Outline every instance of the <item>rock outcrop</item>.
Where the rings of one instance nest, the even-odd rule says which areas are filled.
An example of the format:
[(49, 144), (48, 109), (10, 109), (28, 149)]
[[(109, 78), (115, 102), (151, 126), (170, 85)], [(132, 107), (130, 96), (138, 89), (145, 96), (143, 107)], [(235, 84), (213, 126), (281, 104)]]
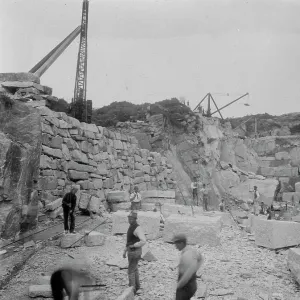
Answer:
[(0, 228), (2, 225), (2, 236), (6, 238), (11, 236), (21, 229), (28, 230), (33, 224), (28, 224), (28, 217), (31, 216), (34, 224), (37, 217), (37, 195), (33, 185), (33, 180), (38, 179), (39, 167), (39, 160), (41, 149), (41, 119), (39, 113), (34, 109), (18, 101), (15, 101), (0, 93), (0, 136), (1, 140), (0, 147), (0, 211)]

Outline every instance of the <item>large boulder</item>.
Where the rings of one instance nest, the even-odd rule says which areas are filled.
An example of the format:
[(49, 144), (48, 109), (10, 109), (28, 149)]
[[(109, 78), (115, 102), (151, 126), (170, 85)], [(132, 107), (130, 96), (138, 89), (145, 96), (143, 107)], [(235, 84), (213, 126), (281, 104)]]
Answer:
[(256, 245), (261, 246), (272, 249), (276, 249), (294, 246), (300, 244), (300, 224), (295, 222), (286, 221), (266, 220), (257, 219), (255, 222), (255, 232), (254, 230), (255, 237), (255, 241)]
[(166, 242), (172, 242), (172, 239), (175, 233), (185, 233), (188, 240), (188, 244), (197, 244), (203, 246), (203, 245), (216, 246), (220, 245), (220, 232), (222, 224), (220, 216), (194, 216), (196, 217), (181, 215), (171, 215), (166, 219), (165, 224), (163, 235), (163, 240)]
[[(33, 187), (33, 179), (38, 177), (41, 148), (41, 122), (39, 113), (35, 109), (20, 102), (14, 101), (0, 94), (0, 182), (0, 202), (4, 201), (4, 207), (1, 208), (0, 221), (0, 225), (3, 229), (2, 236), (6, 238), (10, 237), (22, 228), (22, 224), (25, 219), (27, 223), (27, 215), (21, 221), (21, 216), (19, 207), (23, 205), (30, 205), (31, 200), (36, 202), (36, 197), (32, 197)], [(37, 224), (26, 224), (26, 229), (29, 229)]]
[[(147, 239), (155, 239), (159, 237), (160, 225), (160, 213), (156, 212), (149, 212), (139, 211), (138, 213), (138, 217), (137, 221), (140, 226), (142, 227)], [(129, 227), (128, 218), (127, 219), (129, 213), (124, 211), (118, 211), (112, 214), (112, 234), (123, 234), (127, 233), (128, 227)]]

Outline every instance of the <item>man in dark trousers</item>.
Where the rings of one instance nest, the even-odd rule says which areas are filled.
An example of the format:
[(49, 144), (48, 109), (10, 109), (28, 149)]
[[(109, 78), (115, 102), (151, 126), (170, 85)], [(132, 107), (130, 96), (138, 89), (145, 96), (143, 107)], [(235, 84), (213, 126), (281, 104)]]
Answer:
[(204, 261), (203, 256), (194, 249), (188, 246), (187, 245), (187, 239), (185, 234), (180, 233), (173, 236), (173, 241), (176, 247), (181, 253), (180, 261), (178, 267), (178, 280), (176, 292), (176, 300), (188, 300), (192, 298), (197, 291), (197, 287), (196, 274), (199, 268), (200, 268)]
[(126, 246), (123, 253), (123, 257), (126, 258), (126, 253), (128, 253), (128, 264), (129, 262), (128, 268), (129, 286), (134, 286), (134, 293), (136, 294), (140, 293), (137, 291), (140, 289), (139, 274), (138, 267), (138, 263), (141, 258), (142, 252), (142, 248), (146, 243), (146, 239), (143, 231), (141, 227), (137, 222), (137, 212), (133, 211), (128, 215), (128, 221), (130, 225), (127, 232), (127, 241)]
[[(62, 203), (64, 219), (64, 232), (65, 234), (69, 233), (69, 228), (70, 230), (70, 233), (75, 233), (75, 219), (74, 212), (76, 204), (77, 197), (76, 196), (77, 189), (76, 187), (72, 187), (70, 192), (66, 194), (65, 195), (63, 198)], [(70, 229), (69, 227), (69, 216), (70, 218)]]

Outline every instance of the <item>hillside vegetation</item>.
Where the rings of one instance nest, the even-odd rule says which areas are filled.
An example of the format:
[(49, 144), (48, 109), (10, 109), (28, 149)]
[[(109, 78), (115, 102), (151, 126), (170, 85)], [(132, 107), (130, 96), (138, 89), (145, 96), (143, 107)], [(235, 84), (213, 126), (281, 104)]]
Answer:
[(180, 121), (184, 120), (184, 115), (192, 113), (191, 109), (183, 104), (176, 98), (172, 98), (157, 102), (153, 104), (147, 103), (137, 105), (126, 101), (120, 102), (114, 102), (107, 106), (97, 109), (93, 109), (92, 122), (99, 126), (109, 127), (110, 126), (115, 126), (118, 122), (135, 121), (145, 121), (147, 112), (151, 115), (162, 114), (168, 118), (172, 124), (176, 126), (180, 126)]

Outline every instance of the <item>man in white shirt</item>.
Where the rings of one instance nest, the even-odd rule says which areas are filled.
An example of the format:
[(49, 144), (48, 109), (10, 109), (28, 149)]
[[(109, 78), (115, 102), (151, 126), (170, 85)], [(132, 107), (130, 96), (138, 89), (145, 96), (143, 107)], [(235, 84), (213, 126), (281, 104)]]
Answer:
[(130, 194), (131, 208), (131, 210), (137, 210), (141, 209), (141, 194), (139, 193), (139, 189), (136, 185), (134, 188), (134, 192)]
[(203, 263), (204, 260), (202, 255), (194, 249), (187, 245), (187, 239), (185, 234), (178, 233), (173, 237), (173, 241), (177, 249), (181, 251), (181, 255), (178, 267), (178, 281), (176, 291), (176, 300), (188, 300), (192, 298), (195, 293), (197, 289), (196, 273)]
[(254, 186), (254, 214), (257, 215), (258, 215), (260, 210), (259, 206), (259, 202), (260, 194), (257, 189), (257, 186)]
[(197, 179), (195, 176), (193, 179), (193, 183), (192, 181), (191, 186), (193, 196), (193, 200), (194, 204), (198, 205), (199, 200), (198, 197), (198, 184)]
[(209, 195), (209, 191), (206, 185), (207, 184), (203, 184), (203, 186), (201, 190), (199, 191), (202, 192), (203, 198), (203, 209), (204, 211), (208, 211), (208, 207)]

